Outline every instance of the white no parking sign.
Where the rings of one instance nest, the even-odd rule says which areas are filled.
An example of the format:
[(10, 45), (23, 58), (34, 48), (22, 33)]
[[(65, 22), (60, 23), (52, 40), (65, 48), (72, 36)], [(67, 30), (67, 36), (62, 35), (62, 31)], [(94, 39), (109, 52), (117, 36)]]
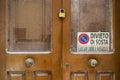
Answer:
[(78, 32), (77, 35), (77, 52), (109, 52), (110, 39), (109, 41), (110, 38), (110, 36), (109, 32)]

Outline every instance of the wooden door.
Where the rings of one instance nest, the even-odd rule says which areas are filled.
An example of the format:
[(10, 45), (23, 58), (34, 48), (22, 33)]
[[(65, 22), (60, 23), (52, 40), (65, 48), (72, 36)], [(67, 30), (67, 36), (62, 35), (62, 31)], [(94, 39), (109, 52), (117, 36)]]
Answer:
[[(119, 80), (120, 76), (120, 60), (119, 62), (120, 53), (119, 55), (120, 38), (119, 34), (120, 34), (119, 22), (120, 18), (119, 13), (120, 15), (120, 1), (118, 0), (60, 0), (0, 0), (0, 80), (57, 80), (114, 80)], [(88, 50), (89, 46), (92, 47), (89, 42), (90, 41), (89, 34), (107, 34), (106, 44), (103, 45), (101, 44), (93, 46), (93, 48)], [(58, 13), (61, 6), (61, 1), (66, 11), (66, 18), (61, 21), (58, 17)], [(96, 46), (100, 47), (102, 45), (102, 47), (96, 50)], [(86, 45), (89, 43), (90, 46)], [(95, 37), (94, 41), (97, 39)], [(82, 44), (82, 49), (81, 47)]]
[[(66, 12), (66, 17), (63, 21), (63, 80), (119, 80), (120, 78), (120, 59), (119, 61), (120, 53), (119, 55), (120, 51), (119, 47), (120, 45), (120, 35), (119, 37), (120, 31), (120, 26), (119, 22), (120, 18), (120, 11), (119, 6), (120, 8), (120, 0), (63, 0), (63, 7), (65, 8)], [(105, 41), (108, 41), (104, 43), (101, 41), (99, 42), (102, 43), (98, 45), (97, 42), (96, 43), (92, 44), (93, 43), (92, 40), (95, 42), (95, 41), (99, 40), (104, 40), (103, 35), (102, 37), (97, 37), (93, 39), (93, 35), (97, 35), (99, 34), (105, 34), (109, 37), (106, 37)], [(90, 42), (91, 40), (91, 44)]]
[(58, 17), (58, 12), (60, 8), (60, 0), (11, 0), (0, 0), (0, 80), (57, 80), (61, 80), (61, 53), (61, 25), (60, 20)]

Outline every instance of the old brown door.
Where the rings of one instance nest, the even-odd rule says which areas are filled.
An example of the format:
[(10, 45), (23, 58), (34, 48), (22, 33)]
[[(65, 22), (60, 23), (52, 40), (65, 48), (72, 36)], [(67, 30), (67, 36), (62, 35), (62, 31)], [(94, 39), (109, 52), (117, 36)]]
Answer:
[[(120, 35), (119, 37), (120, 31), (119, 25), (120, 15), (119, 17), (120, 11), (120, 0), (0, 0), (0, 80), (120, 80), (120, 59), (119, 61), (120, 53), (119, 47), (120, 45)], [(66, 16), (65, 18), (60, 19), (58, 16), (61, 6), (65, 8)]]
[(60, 8), (60, 0), (11, 0), (0, 0), (0, 80), (57, 80), (61, 80), (61, 61), (60, 63), (61, 57), (61, 24), (60, 20), (58, 16), (58, 12)]
[(63, 21), (63, 80), (119, 80), (120, 78), (120, 59), (119, 61), (120, 53), (120, 48), (119, 50), (120, 42), (120, 25), (118, 20), (120, 20), (120, 0), (64, 0), (63, 3), (63, 7), (65, 8), (66, 12), (66, 17)]

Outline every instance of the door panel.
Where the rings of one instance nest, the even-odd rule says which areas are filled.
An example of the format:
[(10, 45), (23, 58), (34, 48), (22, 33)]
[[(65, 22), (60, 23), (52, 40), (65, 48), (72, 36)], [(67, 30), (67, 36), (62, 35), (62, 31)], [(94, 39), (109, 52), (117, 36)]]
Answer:
[(22, 72), (19, 71), (15, 71), (17, 72), (9, 72), (7, 73), (8, 79), (9, 80), (25, 80), (25, 73), (21, 71)]
[(98, 72), (97, 75), (97, 80), (115, 80), (115, 74), (113, 72), (107, 71), (105, 72)]
[[(99, 46), (96, 44), (100, 44), (98, 45), (105, 43), (101, 40), (107, 40), (104, 38), (106, 34), (106, 39), (108, 34), (110, 38), (108, 42), (107, 43), (109, 44), (108, 48), (109, 47), (106, 51), (111, 52), (113, 51), (113, 14), (112, 16), (113, 12), (113, 7), (112, 2), (113, 4), (112, 0), (95, 0), (91, 1), (87, 0), (71, 0), (71, 51), (74, 52), (98, 52), (98, 50), (99, 50), (100, 53), (100, 46), (96, 48), (99, 48), (94, 50), (95, 47), (91, 45), (95, 45)], [(82, 33), (89, 35), (90, 33), (90, 44), (86, 45), (86, 46), (87, 47), (83, 47), (84, 43), (83, 46), (82, 43), (84, 42), (84, 38), (81, 36), (82, 37), (81, 41), (82, 41), (80, 45), (78, 45), (78, 38), (76, 38), (80, 35), (78, 34), (84, 34)], [(96, 41), (94, 41), (95, 37), (97, 37)], [(86, 48), (87, 48), (87, 51), (83, 50)], [(106, 48), (108, 47), (103, 47)], [(97, 40), (98, 38), (99, 40)], [(106, 41), (104, 42), (106, 43)], [(90, 48), (94, 48), (92, 49)], [(100, 36), (100, 39), (99, 38)]]
[(8, 52), (25, 52), (25, 51), (27, 52), (32, 51), (30, 52), (51, 51), (51, 39), (52, 21), (52, 0), (24, 0), (26, 1), (18, 0), (8, 0), (8, 35)]
[[(120, 78), (120, 68), (119, 70), (120, 65), (120, 61), (118, 61), (120, 56), (119, 53), (120, 52), (118, 46), (120, 46), (120, 44), (118, 41), (120, 38), (118, 38), (118, 34), (120, 34), (120, 30), (118, 22), (119, 18), (120, 18), (119, 15), (118, 16), (120, 10), (118, 9), (120, 2), (119, 4), (119, 0), (112, 0), (114, 1), (108, 0), (91, 0), (93, 1), (87, 0), (64, 0), (63, 2), (63, 6), (67, 12), (66, 13), (67, 16), (66, 17), (63, 21), (63, 80), (119, 80)], [(112, 42), (109, 47), (111, 46), (111, 50), (104, 53), (105, 52), (95, 52), (95, 51), (88, 53), (90, 52), (83, 52), (77, 51), (77, 32), (101, 32), (110, 32), (111, 37), (110, 42)], [(110, 9), (110, 8), (111, 5), (114, 7)], [(112, 13), (113, 18), (110, 16)], [(111, 22), (111, 18), (113, 22), (112, 24)], [(77, 75), (76, 76), (74, 72), (76, 72)], [(81, 71), (84, 72), (82, 75)], [(110, 3), (111, 1), (113, 3), (111, 4)], [(90, 60), (93, 59), (93, 62)], [(110, 53), (108, 52), (112, 52), (112, 54)], [(113, 25), (113, 27), (110, 26)], [(87, 72), (87, 74), (84, 73)], [(95, 12), (97, 11), (98, 13)], [(115, 52), (114, 50), (115, 47)], [(92, 22), (92, 26), (91, 24)]]
[[(60, 0), (11, 0), (0, 0), (0, 48), (0, 52), (1, 56), (0, 57), (0, 68), (1, 66), (0, 73), (0, 80), (49, 80), (56, 80), (56, 78), (61, 79), (61, 69), (60, 65), (61, 65), (60, 61), (61, 55), (61, 35), (61, 23), (59, 18), (58, 17), (58, 11), (60, 7)], [(28, 62), (25, 61), (28, 59), (32, 59), (32, 62), (28, 60)], [(6, 50), (7, 47), (7, 52)]]
[(51, 72), (39, 71), (35, 71), (37, 72), (34, 72), (35, 79), (38, 80), (52, 80), (52, 77)]
[(81, 71), (76, 71), (78, 72), (72, 72), (71, 75), (71, 80), (88, 80), (88, 73), (84, 71), (85, 72)]

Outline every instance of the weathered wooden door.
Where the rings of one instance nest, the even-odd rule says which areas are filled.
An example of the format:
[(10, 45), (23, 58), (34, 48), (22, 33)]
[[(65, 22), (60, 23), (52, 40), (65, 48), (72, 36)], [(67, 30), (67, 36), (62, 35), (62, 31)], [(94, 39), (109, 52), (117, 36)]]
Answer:
[(60, 63), (61, 57), (61, 24), (60, 20), (58, 16), (58, 12), (60, 8), (60, 0), (0, 0), (0, 80), (57, 80), (61, 80), (61, 61)]
[[(120, 30), (119, 26), (120, 16), (120, 0), (0, 0), (0, 80), (120, 80), (120, 59), (119, 61), (120, 53), (120, 48), (119, 50), (120, 42)], [(65, 8), (66, 17), (61, 19), (58, 16), (60, 8)]]
[(63, 3), (63, 7), (65, 8), (67, 17), (63, 20), (63, 80), (119, 80), (120, 78), (120, 59), (119, 61), (120, 53), (120, 48), (119, 50), (120, 44), (120, 26), (119, 22), (120, 18), (120, 0), (64, 0)]

